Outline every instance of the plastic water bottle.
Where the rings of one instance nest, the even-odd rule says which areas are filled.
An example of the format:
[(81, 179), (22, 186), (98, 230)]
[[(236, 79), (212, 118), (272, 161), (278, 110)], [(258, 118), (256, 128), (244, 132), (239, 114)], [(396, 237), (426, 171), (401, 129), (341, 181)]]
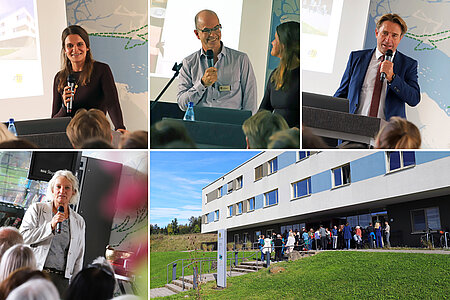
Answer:
[(9, 131), (16, 136), (17, 136), (17, 132), (16, 128), (14, 124), (14, 119), (12, 118), (9, 119), (8, 131)]
[(188, 121), (195, 121), (194, 115), (193, 102), (188, 102), (188, 106), (185, 114), (183, 120)]

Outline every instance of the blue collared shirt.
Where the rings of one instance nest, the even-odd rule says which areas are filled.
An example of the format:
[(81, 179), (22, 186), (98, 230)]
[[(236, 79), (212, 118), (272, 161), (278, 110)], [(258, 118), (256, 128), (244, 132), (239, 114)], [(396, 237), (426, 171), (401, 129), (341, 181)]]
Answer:
[(179, 78), (179, 90), (177, 96), (178, 106), (185, 111), (190, 100), (194, 105), (212, 107), (251, 110), (253, 115), (257, 110), (257, 87), (256, 80), (250, 60), (246, 54), (226, 47), (222, 45), (222, 50), (218, 55), (218, 59), (214, 66), (217, 70), (217, 80), (212, 86), (206, 87), (201, 83), (201, 79), (208, 67), (207, 62), (206, 55), (203, 49), (192, 54), (184, 59)]

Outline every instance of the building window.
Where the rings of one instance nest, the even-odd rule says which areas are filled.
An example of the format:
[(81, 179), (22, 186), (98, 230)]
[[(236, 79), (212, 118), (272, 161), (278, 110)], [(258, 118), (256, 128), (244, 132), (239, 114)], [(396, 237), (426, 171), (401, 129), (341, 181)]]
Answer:
[(311, 155), (311, 151), (298, 151), (298, 161), (302, 160), (310, 156)]
[(248, 211), (253, 211), (255, 208), (255, 198), (251, 198), (247, 200), (248, 202)]
[(408, 167), (413, 166), (416, 164), (415, 159), (415, 152), (413, 151), (390, 151), (392, 152), (387, 152), (388, 167), (389, 171), (392, 171)]
[(232, 206), (228, 206), (228, 217), (232, 217), (233, 215), (233, 206), (231, 205)]
[(265, 198), (265, 207), (278, 204), (278, 190), (274, 190), (269, 192), (268, 192), (264, 194)]
[(236, 190), (242, 188), (243, 186), (243, 176), (239, 176), (241, 177), (236, 178)]
[(239, 202), (238, 204), (237, 202), (237, 214), (240, 214), (238, 215), (242, 214), (243, 210), (243, 202)]
[(269, 171), (269, 175), (270, 174), (277, 172), (278, 168), (277, 157), (273, 159), (268, 162)]
[(225, 190), (223, 185), (222, 187), (218, 188), (218, 198), (220, 198), (225, 195)]
[(412, 232), (421, 232), (425, 231), (429, 229), (434, 230), (440, 230), (441, 228), (439, 209), (438, 207), (434, 207), (430, 208), (415, 210), (411, 210), (412, 228)]
[(350, 166), (351, 165), (347, 164), (345, 165), (332, 170), (333, 182), (333, 187), (337, 187), (345, 185), (350, 184), (351, 180), (350, 173)]
[(227, 188), (227, 192), (228, 194), (232, 192), (233, 190), (233, 183), (231, 180), (229, 183), (228, 181)]
[(219, 210), (216, 210), (214, 214), (214, 221), (218, 221), (219, 219)]
[(310, 177), (303, 180), (293, 183), (292, 182), (293, 199), (294, 199), (309, 195), (311, 194), (311, 179)]
[(255, 181), (256, 181), (262, 178), (263, 176), (263, 165), (261, 165), (255, 168)]

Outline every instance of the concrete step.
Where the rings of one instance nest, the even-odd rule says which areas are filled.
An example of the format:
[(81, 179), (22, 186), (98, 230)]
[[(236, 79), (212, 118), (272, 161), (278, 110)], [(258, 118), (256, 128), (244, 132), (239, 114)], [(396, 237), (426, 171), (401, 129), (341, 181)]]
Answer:
[[(183, 281), (181, 280), (173, 280), (171, 283), (180, 287), (183, 287)], [(186, 281), (184, 281), (184, 286), (185, 290), (191, 289), (193, 288), (193, 284), (190, 283)]]
[(177, 293), (172, 291), (165, 287), (160, 287), (162, 288), (158, 288), (150, 289), (150, 298), (162, 297), (169, 296), (177, 294)]
[(257, 264), (252, 265), (254, 264), (247, 264), (242, 263), (236, 267), (242, 268), (256, 270), (262, 269), (263, 268), (263, 264), (255, 265)]
[(169, 283), (170, 284), (166, 284), (165, 287), (172, 291), (176, 293), (183, 292), (183, 289), (177, 285)]
[[(202, 274), (200, 278), (200, 281), (204, 282), (208, 281), (212, 281), (216, 279), (215, 278), (213, 274)], [(184, 277), (184, 281), (189, 283), (193, 285), (193, 275), (189, 275)], [(181, 281), (182, 279), (181, 277), (177, 278)]]
[(248, 273), (257, 272), (257, 270), (250, 269), (238, 268), (232, 268), (232, 271), (240, 272), (244, 273)]

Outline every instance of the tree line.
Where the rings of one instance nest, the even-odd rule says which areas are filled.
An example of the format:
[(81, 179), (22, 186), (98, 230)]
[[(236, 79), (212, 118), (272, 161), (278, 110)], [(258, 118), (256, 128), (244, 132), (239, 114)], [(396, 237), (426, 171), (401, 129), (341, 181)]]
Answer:
[(201, 217), (196, 217), (192, 216), (188, 219), (189, 223), (188, 224), (182, 225), (178, 224), (177, 218), (174, 218), (171, 223), (164, 227), (160, 227), (156, 224), (150, 224), (150, 234), (162, 234), (171, 235), (178, 234), (201, 233)]

